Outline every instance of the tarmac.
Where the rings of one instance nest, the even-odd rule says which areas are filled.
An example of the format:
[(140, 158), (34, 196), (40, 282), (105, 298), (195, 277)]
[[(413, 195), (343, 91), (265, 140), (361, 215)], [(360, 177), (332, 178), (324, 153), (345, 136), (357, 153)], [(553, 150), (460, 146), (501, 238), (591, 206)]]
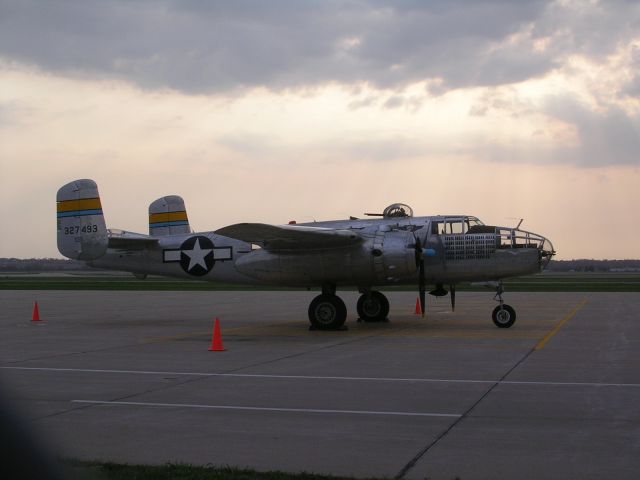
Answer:
[[(0, 381), (54, 453), (71, 458), (145, 464), (184, 463), (352, 476), (418, 479), (473, 479), (638, 478), (640, 466), (640, 293), (505, 293), (505, 301), (516, 309), (518, 318), (512, 329), (497, 329), (491, 321), (492, 293), (458, 292), (456, 311), (451, 313), (448, 298), (430, 298), (426, 319), (414, 314), (416, 293), (390, 292), (390, 322), (376, 324), (356, 323), (355, 307), (357, 292), (339, 292), (349, 310), (347, 331), (308, 331), (307, 308), (315, 292), (146, 292), (0, 291)], [(210, 352), (214, 318), (221, 321), (224, 352)], [(32, 322), (34, 302), (38, 303), (41, 321)]]

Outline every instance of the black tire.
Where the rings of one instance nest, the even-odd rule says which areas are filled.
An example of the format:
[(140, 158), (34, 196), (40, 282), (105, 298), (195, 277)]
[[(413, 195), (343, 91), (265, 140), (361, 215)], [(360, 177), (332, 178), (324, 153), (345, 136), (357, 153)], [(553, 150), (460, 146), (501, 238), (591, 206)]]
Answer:
[(506, 304), (502, 304), (504, 305), (499, 305), (493, 310), (492, 317), (494, 323), (497, 327), (502, 328), (508, 328), (512, 326), (516, 320), (516, 313), (514, 309), (510, 306)]
[(381, 293), (377, 291), (371, 291), (360, 296), (357, 303), (357, 311), (361, 320), (367, 322), (380, 322), (385, 321), (388, 315), (390, 306), (386, 297)]
[(337, 296), (332, 294), (321, 294), (314, 298), (311, 303), (308, 310), (308, 314), (311, 325), (316, 329), (323, 330), (333, 330), (340, 329), (344, 324), (346, 320), (347, 312), (346, 306), (342, 300)]

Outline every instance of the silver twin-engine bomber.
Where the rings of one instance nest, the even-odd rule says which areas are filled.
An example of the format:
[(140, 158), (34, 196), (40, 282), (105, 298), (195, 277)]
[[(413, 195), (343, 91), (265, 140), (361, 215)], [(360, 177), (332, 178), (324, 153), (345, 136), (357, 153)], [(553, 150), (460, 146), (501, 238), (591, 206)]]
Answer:
[(149, 205), (149, 235), (106, 228), (97, 185), (93, 180), (84, 179), (71, 182), (60, 188), (57, 195), (57, 239), (59, 251), (68, 258), (82, 260), (95, 267), (131, 272), (141, 279), (151, 274), (233, 284), (263, 284), (321, 289), (322, 293), (311, 301), (308, 312), (312, 329), (340, 329), (348, 316), (345, 304), (336, 294), (337, 287), (356, 286), (361, 293), (356, 308), (362, 321), (385, 321), (389, 312), (389, 301), (378, 289), (389, 285), (416, 285), (423, 315), (425, 310), (426, 284), (435, 285), (429, 293), (436, 296), (450, 295), (452, 308), (455, 308), (455, 284), (467, 282), (487, 282), (495, 287), (499, 305), (493, 310), (493, 321), (499, 328), (511, 327), (517, 318), (514, 309), (502, 301), (502, 279), (539, 272), (546, 266), (555, 252), (550, 242), (543, 236), (515, 228), (484, 225), (477, 217), (465, 215), (414, 216), (411, 207), (400, 203), (391, 205), (381, 213), (368, 213), (362, 218), (301, 224), (273, 225), (257, 223), (239, 223), (209, 232), (192, 232), (183, 199), (176, 195), (162, 197)]

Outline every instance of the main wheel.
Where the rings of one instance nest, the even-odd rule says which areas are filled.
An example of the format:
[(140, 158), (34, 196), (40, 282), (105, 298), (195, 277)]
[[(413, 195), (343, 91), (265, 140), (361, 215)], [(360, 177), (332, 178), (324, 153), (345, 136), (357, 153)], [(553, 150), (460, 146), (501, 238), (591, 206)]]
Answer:
[(333, 330), (341, 328), (346, 320), (347, 312), (345, 304), (338, 296), (331, 294), (321, 294), (313, 299), (308, 310), (309, 319), (312, 326), (317, 329), (324, 330)]
[(507, 328), (511, 327), (514, 323), (516, 319), (516, 313), (514, 309), (510, 306), (506, 304), (498, 305), (493, 311), (492, 315), (493, 321), (496, 326), (500, 328)]
[(370, 291), (372, 292), (365, 293), (360, 296), (357, 303), (357, 311), (360, 319), (366, 322), (380, 322), (385, 320), (389, 312), (389, 303), (386, 297), (381, 293), (377, 291)]

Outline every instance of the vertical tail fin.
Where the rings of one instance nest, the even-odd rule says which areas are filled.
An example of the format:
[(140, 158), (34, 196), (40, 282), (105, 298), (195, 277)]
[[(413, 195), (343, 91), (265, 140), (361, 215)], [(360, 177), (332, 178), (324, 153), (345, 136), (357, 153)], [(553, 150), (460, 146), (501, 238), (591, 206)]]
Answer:
[(57, 193), (57, 243), (60, 253), (69, 258), (83, 260), (92, 260), (102, 257), (106, 252), (108, 245), (107, 232), (101, 204), (96, 183), (92, 180), (86, 179), (79, 179), (71, 182), (61, 187)]
[(184, 202), (180, 196), (172, 195), (159, 198), (150, 204), (149, 209), (149, 234), (153, 236), (159, 236), (177, 234), (191, 233), (190, 227)]

